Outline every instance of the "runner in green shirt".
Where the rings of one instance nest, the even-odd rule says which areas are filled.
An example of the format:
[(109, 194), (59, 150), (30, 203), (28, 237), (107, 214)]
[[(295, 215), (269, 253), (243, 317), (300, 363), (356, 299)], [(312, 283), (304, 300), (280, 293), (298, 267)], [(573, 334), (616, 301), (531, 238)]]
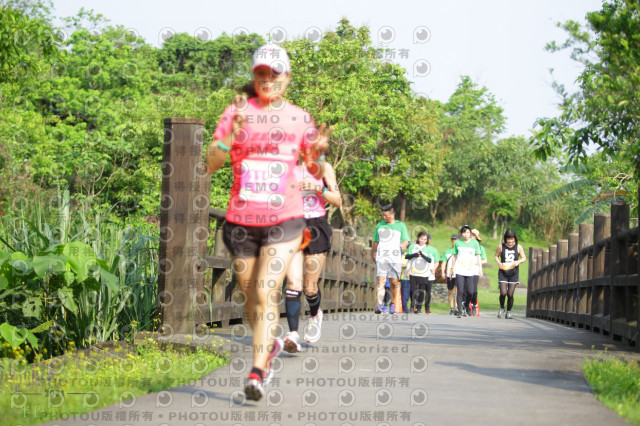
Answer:
[[(396, 295), (399, 289), (402, 266), (402, 251), (406, 249), (410, 240), (408, 230), (406, 226), (403, 222), (395, 220), (395, 212), (393, 207), (389, 206), (382, 209), (382, 215), (384, 220), (378, 223), (375, 229), (372, 250), (372, 258), (376, 265), (377, 287), (377, 306), (375, 310), (377, 314), (384, 312), (395, 313), (395, 305)], [(391, 294), (391, 303), (388, 310), (383, 301), (385, 290), (384, 286), (387, 278), (389, 278)]]
[(458, 319), (462, 316), (469, 316), (471, 312), (468, 310), (468, 306), (464, 306), (463, 299), (467, 301), (471, 299), (473, 291), (473, 284), (476, 265), (479, 265), (479, 273), (482, 274), (482, 268), (480, 256), (481, 252), (477, 241), (471, 238), (471, 228), (468, 224), (461, 227), (460, 232), (462, 239), (457, 240), (454, 245), (454, 253), (452, 263), (452, 276), (455, 276), (457, 289)]
[(430, 276), (432, 276), (435, 268), (435, 260), (430, 253), (429, 246), (427, 245), (430, 235), (426, 232), (419, 232), (416, 243), (412, 243), (408, 248), (405, 256), (409, 261), (407, 268), (409, 276), (411, 288), (411, 296), (413, 313), (418, 314), (420, 313), (423, 303), (425, 304), (425, 313), (429, 313), (430, 295)]
[(431, 239), (431, 235), (427, 233), (427, 252), (429, 257), (433, 259), (434, 268), (429, 271), (428, 279), (426, 299), (425, 304), (425, 312), (428, 316), (432, 313), (430, 311), (431, 291), (436, 279), (436, 272), (437, 266), (441, 259), (438, 250), (434, 247), (430, 245)]
[[(478, 285), (480, 277), (479, 267), (476, 264), (476, 274), (474, 277), (474, 290), (469, 304), (469, 308), (472, 312), (472, 316), (478, 316), (479, 312), (477, 300), (478, 292)], [(480, 244), (482, 240), (479, 231), (476, 229), (472, 229), (471, 234), (472, 238), (478, 241), (481, 253), (480, 256), (482, 264), (487, 264), (487, 259), (485, 247)]]
[(452, 263), (454, 251), (453, 247), (455, 243), (461, 237), (457, 234), (453, 234), (451, 237), (451, 248), (445, 250), (443, 254), (442, 261), (445, 262), (444, 267), (444, 271), (446, 279), (447, 284), (448, 296), (448, 300), (450, 307), (450, 315), (455, 315), (457, 312), (455, 306), (455, 301), (456, 287), (455, 280), (452, 276)]

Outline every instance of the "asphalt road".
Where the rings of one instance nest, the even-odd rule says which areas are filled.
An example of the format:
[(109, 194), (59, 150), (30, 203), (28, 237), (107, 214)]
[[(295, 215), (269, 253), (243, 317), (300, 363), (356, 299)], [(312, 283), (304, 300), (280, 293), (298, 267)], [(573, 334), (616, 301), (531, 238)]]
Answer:
[[(360, 312), (325, 314), (322, 339), (315, 345), (304, 345), (303, 352), (295, 355), (282, 353), (275, 364), (277, 372), (275, 381), (266, 388), (267, 395), (259, 402), (245, 401), (242, 395), (243, 383), (251, 367), (251, 335), (244, 325), (236, 325), (229, 329), (216, 330), (215, 334), (229, 339), (225, 344), (231, 358), (228, 365), (191, 384), (144, 396), (49, 425), (236, 425), (240, 426), (265, 425), (447, 425), (463, 423), (495, 425), (505, 424), (622, 425), (627, 423), (599, 402), (593, 395), (580, 367), (586, 356), (596, 356), (607, 347), (608, 354), (620, 354), (637, 359), (638, 355), (632, 349), (598, 334), (543, 321), (519, 317), (509, 320), (496, 318), (495, 313), (483, 313), (481, 317), (459, 318), (447, 315), (378, 315)], [(286, 329), (286, 321), (281, 320), (282, 330)], [(175, 341), (185, 336), (172, 336)]]

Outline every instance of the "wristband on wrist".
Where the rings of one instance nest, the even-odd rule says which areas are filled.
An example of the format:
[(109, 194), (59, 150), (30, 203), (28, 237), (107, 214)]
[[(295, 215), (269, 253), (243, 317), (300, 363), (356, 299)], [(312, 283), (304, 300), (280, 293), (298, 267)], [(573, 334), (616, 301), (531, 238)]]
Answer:
[(222, 141), (218, 140), (217, 143), (218, 147), (223, 150), (223, 151), (228, 152), (232, 149), (231, 148), (225, 145)]
[(317, 191), (317, 193), (319, 196), (323, 196), (324, 197), (326, 193), (327, 189), (326, 187), (323, 187), (322, 191)]

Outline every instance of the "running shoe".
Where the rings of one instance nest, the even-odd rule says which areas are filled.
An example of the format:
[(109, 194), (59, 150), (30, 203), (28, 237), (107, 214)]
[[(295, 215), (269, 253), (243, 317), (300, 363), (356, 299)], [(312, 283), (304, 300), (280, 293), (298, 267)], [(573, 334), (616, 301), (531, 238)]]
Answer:
[(473, 316), (478, 316), (479, 314), (477, 304), (475, 307), (474, 305), (473, 312)]
[(265, 373), (265, 377), (263, 381), (263, 385), (268, 385), (274, 377), (275, 373), (272, 367), (273, 358), (277, 357), (282, 350), (284, 345), (282, 340), (277, 337), (274, 340), (273, 347), (268, 357), (266, 365)]
[(375, 314), (380, 314), (382, 311), (383, 305), (378, 305), (375, 310)]
[(502, 318), (502, 314), (503, 316), (505, 312), (505, 309), (504, 308), (500, 308), (498, 313), (497, 316), (498, 318)]
[(456, 311), (456, 316), (457, 318), (461, 318), (462, 316), (463, 309), (459, 308)]
[(395, 314), (395, 304), (393, 303), (389, 305), (389, 313), (391, 314)]
[(264, 389), (261, 378), (257, 374), (251, 373), (248, 378), (244, 389), (245, 395), (247, 400), (259, 401), (264, 395)]
[(305, 340), (309, 343), (315, 343), (320, 339), (321, 335), (321, 329), (323, 318), (323, 314), (322, 310), (318, 310), (317, 316), (313, 317), (309, 316), (307, 324), (305, 328)]
[(451, 308), (450, 311), (449, 315), (455, 315), (456, 313), (454, 308)]
[(505, 319), (513, 319), (512, 315), (510, 311), (507, 311), (505, 317)]
[(284, 340), (284, 351), (291, 353), (296, 353), (301, 351), (300, 338), (299, 333), (294, 331), (290, 331), (287, 335)]
[(388, 313), (389, 311), (388, 307), (385, 305), (383, 305), (382, 308), (382, 313)]

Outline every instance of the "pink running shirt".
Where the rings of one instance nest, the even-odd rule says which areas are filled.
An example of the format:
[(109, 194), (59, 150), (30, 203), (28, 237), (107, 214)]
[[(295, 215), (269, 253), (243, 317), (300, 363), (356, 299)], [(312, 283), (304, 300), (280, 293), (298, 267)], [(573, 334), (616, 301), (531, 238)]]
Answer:
[[(234, 179), (226, 218), (231, 223), (249, 226), (269, 226), (278, 224), (290, 219), (303, 217), (302, 198), (294, 172), (301, 150), (316, 141), (318, 133), (309, 113), (287, 102), (280, 109), (271, 111), (263, 109), (251, 98), (241, 112), (246, 116), (246, 124), (233, 141), (230, 153)], [(232, 129), (232, 121), (237, 109), (236, 105), (231, 105), (225, 109), (215, 131), (214, 140), (221, 140)]]
[[(307, 190), (303, 191), (302, 190), (304, 219), (318, 218), (326, 216), (325, 201), (324, 197), (320, 196), (315, 190)], [(304, 180), (310, 180), (320, 187), (324, 187), (324, 182), (322, 178), (316, 178), (303, 166), (298, 166), (296, 169), (296, 178), (300, 183)]]

